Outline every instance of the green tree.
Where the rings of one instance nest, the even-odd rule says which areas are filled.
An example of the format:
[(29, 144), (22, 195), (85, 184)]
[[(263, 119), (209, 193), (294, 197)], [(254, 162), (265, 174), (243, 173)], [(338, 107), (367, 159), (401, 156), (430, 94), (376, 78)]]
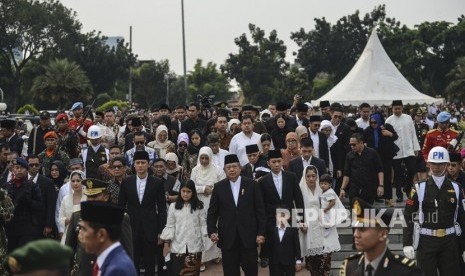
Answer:
[(249, 41), (246, 34), (243, 34), (234, 40), (239, 49), (237, 54), (230, 54), (224, 65), (221, 66), (221, 70), (228, 78), (236, 80), (240, 87), (247, 101), (253, 104), (261, 104), (271, 102), (282, 87), (282, 82), (285, 77), (284, 75), (290, 64), (285, 61), (286, 51), (286, 47), (283, 41), (279, 39), (275, 30), (271, 31), (268, 37), (265, 36), (265, 31), (252, 24), (248, 24), (251, 37), (251, 41)]
[(141, 107), (152, 108), (166, 102), (167, 88), (167, 82), (165, 78), (167, 76), (170, 83), (175, 79), (174, 74), (170, 73), (170, 69), (168, 60), (163, 60), (159, 61), (148, 61), (140, 63), (133, 71), (133, 95), (134, 101), (139, 103)]
[(86, 75), (79, 65), (66, 59), (59, 60), (57, 58), (45, 67), (45, 74), (40, 76), (35, 79), (32, 89), (36, 96), (43, 100), (47, 100), (51, 107), (58, 107), (65, 108), (69, 106), (75, 101), (90, 100), (93, 96), (92, 88)]
[(461, 57), (456, 60), (456, 65), (447, 75), (451, 80), (446, 89), (446, 92), (449, 100), (453, 100), (461, 102), (465, 100), (465, 57)]
[(35, 57), (48, 51), (54, 48), (58, 40), (69, 35), (70, 33), (79, 31), (81, 27), (80, 23), (75, 19), (75, 13), (63, 6), (59, 1), (51, 0), (2, 0), (0, 7), (0, 61), (7, 72), (7, 76), (11, 81), (7, 94), (9, 104), (13, 110), (16, 110), (18, 100), (21, 96), (22, 71), (28, 62)]
[(188, 77), (188, 81), (189, 85), (188, 88), (192, 101), (198, 95), (206, 96), (213, 95), (215, 96), (215, 101), (225, 101), (229, 99), (229, 92), (230, 86), (226, 76), (225, 76), (217, 69), (217, 65), (209, 61), (204, 68), (202, 65), (202, 60), (198, 59), (194, 67), (193, 71), (189, 72)]

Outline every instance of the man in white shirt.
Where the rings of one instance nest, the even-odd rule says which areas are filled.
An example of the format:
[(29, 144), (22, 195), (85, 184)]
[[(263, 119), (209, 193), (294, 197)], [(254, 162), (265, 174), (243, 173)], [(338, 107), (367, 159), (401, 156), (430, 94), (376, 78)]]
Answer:
[[(404, 192), (408, 195), (413, 184), (413, 180), (416, 173), (416, 162), (415, 158), (418, 154), (420, 147), (416, 133), (414, 123), (412, 117), (406, 114), (403, 114), (403, 105), (401, 100), (394, 100), (392, 104), (393, 115), (388, 118), (385, 123), (387, 124), (391, 124), (397, 133), (399, 138), (394, 142), (399, 148), (397, 155), (393, 157), (394, 184), (396, 188), (397, 202), (403, 202), (403, 194), (401, 188), (404, 184)], [(404, 175), (405, 175), (402, 162), (407, 170), (407, 178), (405, 179)]]
[(248, 160), (245, 147), (251, 144), (259, 144), (260, 134), (253, 132), (254, 126), (254, 121), (252, 117), (248, 116), (243, 116), (242, 120), (241, 125), (242, 132), (235, 135), (231, 140), (229, 149), (230, 153), (238, 155), (241, 167), (248, 163)]
[(213, 162), (219, 169), (224, 168), (224, 160), (225, 156), (229, 154), (229, 152), (225, 150), (220, 148), (220, 139), (218, 134), (216, 133), (210, 133), (207, 137), (207, 146), (210, 147), (213, 153)]
[(134, 264), (127, 254), (119, 241), (121, 234), (121, 226), (124, 215), (124, 209), (125, 208), (104, 202), (92, 201), (81, 202), (81, 220), (79, 223), (79, 238), (86, 252), (98, 256), (93, 268), (93, 275), (107, 276), (114, 275), (118, 275), (137, 276)]
[(361, 117), (359, 118), (355, 121), (358, 127), (359, 127), (363, 129), (367, 128), (369, 125), (370, 114), (371, 112), (370, 105), (367, 103), (362, 103), (359, 108), (359, 110)]

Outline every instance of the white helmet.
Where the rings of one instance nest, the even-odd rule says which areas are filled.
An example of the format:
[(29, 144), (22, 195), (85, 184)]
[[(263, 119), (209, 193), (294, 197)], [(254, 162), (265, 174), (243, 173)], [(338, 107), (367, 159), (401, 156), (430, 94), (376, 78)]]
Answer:
[(87, 138), (90, 139), (97, 139), (102, 137), (102, 130), (99, 126), (95, 125), (91, 125), (93, 126), (90, 126), (87, 132)]
[(443, 147), (439, 146), (436, 146), (430, 150), (428, 154), (428, 158), (427, 162), (436, 163), (446, 163), (450, 162), (448, 150)]

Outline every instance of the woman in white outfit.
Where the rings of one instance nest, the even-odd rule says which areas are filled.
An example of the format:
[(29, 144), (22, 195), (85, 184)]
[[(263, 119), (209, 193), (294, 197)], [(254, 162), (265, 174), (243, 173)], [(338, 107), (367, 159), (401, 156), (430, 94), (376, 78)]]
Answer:
[[(195, 184), (199, 199), (204, 203), (204, 209), (206, 213), (208, 211), (212, 192), (215, 184), (226, 177), (223, 169), (214, 165), (213, 160), (213, 151), (208, 147), (202, 147), (199, 151), (197, 165), (193, 169), (191, 173), (191, 180), (193, 180)], [(204, 244), (205, 246), (205, 250), (202, 254), (202, 261), (201, 272), (206, 269), (205, 263), (211, 260), (219, 260), (221, 253), (216, 244), (212, 243), (209, 239), (205, 239)]]
[(301, 254), (305, 259), (306, 266), (312, 275), (330, 275), (331, 263), (331, 255), (326, 252), (325, 247), (324, 232), (319, 222), (320, 206), (320, 198), (322, 191), (319, 185), (319, 179), (317, 167), (310, 165), (305, 168), (301, 179), (299, 185), (302, 192), (306, 214), (305, 220), (307, 225), (306, 231), (299, 231), (299, 238), (301, 246)]
[(67, 232), (67, 228), (69, 224), (71, 216), (75, 212), (80, 210), (80, 203), (88, 198), (84, 195), (83, 190), (84, 188), (82, 184), (82, 180), (84, 179), (84, 172), (77, 170), (70, 173), (70, 190), (69, 194), (64, 197), (61, 203), (59, 214), (59, 219), (60, 229), (64, 229), (64, 233), (58, 233), (62, 236), (61, 243), (64, 244), (66, 237), (65, 233)]

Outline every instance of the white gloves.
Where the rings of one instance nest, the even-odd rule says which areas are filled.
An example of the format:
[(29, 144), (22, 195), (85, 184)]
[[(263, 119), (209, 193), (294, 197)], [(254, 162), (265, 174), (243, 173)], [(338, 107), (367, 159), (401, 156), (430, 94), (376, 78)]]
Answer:
[[(414, 259), (415, 257), (414, 250), (413, 246), (405, 246), (404, 248), (403, 246), (403, 251), (405, 256), (410, 259)], [(464, 251), (464, 255), (465, 257), (465, 253)]]

